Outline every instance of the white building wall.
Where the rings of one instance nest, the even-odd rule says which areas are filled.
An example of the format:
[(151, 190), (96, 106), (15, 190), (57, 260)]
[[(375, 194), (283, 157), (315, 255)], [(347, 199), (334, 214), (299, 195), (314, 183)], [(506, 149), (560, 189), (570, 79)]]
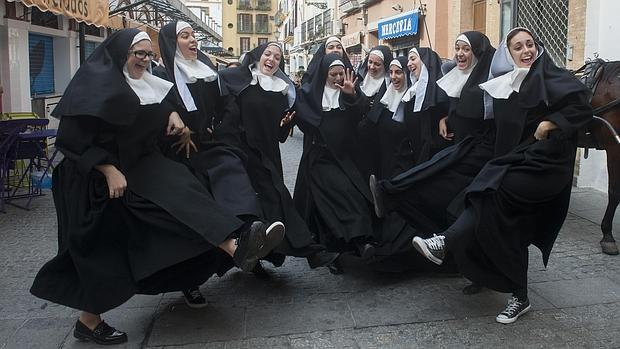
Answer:
[(28, 31), (29, 23), (21, 21), (6, 19), (4, 26), (0, 27), (0, 36), (2, 36), (0, 51), (4, 53), (2, 57), (3, 60), (1, 76), (4, 90), (3, 99), (3, 107), (4, 111), (20, 112), (22, 111), (31, 112), (30, 83), (29, 78), (29, 65), (27, 60), (25, 61), (29, 55), (28, 44)]
[[(28, 44), (30, 32), (54, 37), (54, 63), (55, 95), (62, 95), (79, 66), (78, 32), (68, 30), (68, 20), (62, 16), (59, 16), (61, 30), (32, 25), (28, 22), (17, 20), (0, 17), (0, 82), (4, 88), (3, 99), (3, 112), (31, 112), (32, 108), (30, 90), (29, 49)], [(105, 38), (87, 35), (85, 40), (95, 42), (101, 42)], [(0, 3), (0, 13), (4, 15), (4, 3)]]
[[(620, 21), (618, 21), (618, 14), (620, 14), (620, 1), (600, 0), (588, 0), (587, 5), (586, 13), (585, 58), (593, 58), (596, 52), (599, 57), (608, 60), (620, 60), (620, 46), (618, 42), (617, 36), (620, 31)], [(590, 150), (589, 159), (583, 159), (583, 151), (581, 151), (581, 159), (579, 163), (579, 175), (577, 181), (577, 186), (582, 187), (591, 187), (606, 192), (608, 185), (608, 178), (606, 166), (606, 155), (604, 151)]]

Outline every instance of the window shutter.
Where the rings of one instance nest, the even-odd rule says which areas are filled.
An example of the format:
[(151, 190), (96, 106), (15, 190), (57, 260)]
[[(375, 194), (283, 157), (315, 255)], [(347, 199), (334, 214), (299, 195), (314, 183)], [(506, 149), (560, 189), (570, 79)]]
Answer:
[(48, 94), (55, 92), (54, 81), (53, 41), (52, 37), (29, 33), (29, 54), (30, 76), (30, 81), (31, 95)]

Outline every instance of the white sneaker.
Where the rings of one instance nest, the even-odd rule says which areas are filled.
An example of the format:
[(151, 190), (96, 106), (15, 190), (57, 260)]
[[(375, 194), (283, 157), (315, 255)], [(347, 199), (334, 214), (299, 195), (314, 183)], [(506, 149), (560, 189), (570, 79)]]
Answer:
[(442, 264), (445, 257), (445, 241), (444, 243), (445, 236), (439, 235), (434, 234), (433, 237), (427, 239), (423, 239), (417, 236), (413, 238), (412, 243), (415, 248), (419, 252), (432, 262), (438, 265)]
[(496, 321), (503, 324), (510, 324), (515, 322), (522, 315), (529, 311), (531, 306), (529, 300), (521, 301), (514, 296), (509, 299), (506, 307), (501, 313), (496, 316)]

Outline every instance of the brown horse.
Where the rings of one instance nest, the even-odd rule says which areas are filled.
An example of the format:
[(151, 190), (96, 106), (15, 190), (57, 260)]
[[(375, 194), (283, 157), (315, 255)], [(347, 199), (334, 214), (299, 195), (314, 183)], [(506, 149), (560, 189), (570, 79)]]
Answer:
[[(603, 237), (600, 243), (603, 253), (617, 255), (619, 251), (613, 236), (612, 225), (616, 209), (620, 201), (620, 138), (618, 134), (620, 127), (620, 61), (607, 62), (599, 59), (587, 63), (575, 73), (584, 72), (581, 79), (593, 92), (591, 103), (595, 119), (588, 126), (588, 130), (595, 140), (595, 148), (606, 150), (608, 177), (608, 202), (605, 214), (601, 224)], [(579, 146), (584, 146), (582, 141)]]

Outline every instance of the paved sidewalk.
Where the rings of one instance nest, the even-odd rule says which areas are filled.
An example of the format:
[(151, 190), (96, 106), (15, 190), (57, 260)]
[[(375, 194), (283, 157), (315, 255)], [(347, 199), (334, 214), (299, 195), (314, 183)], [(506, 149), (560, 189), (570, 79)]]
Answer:
[[(495, 314), (504, 307), (508, 295), (486, 290), (477, 295), (465, 296), (460, 291), (468, 282), (457, 275), (438, 275), (418, 273), (384, 274), (373, 272), (352, 258), (346, 262), (347, 274), (334, 276), (322, 269), (311, 270), (303, 259), (289, 258), (282, 268), (269, 269), (272, 278), (262, 281), (250, 274), (232, 270), (222, 278), (213, 278), (201, 287), (209, 302), (209, 307), (197, 310), (186, 307), (180, 293), (172, 293), (156, 296), (136, 296), (119, 308), (103, 315), (110, 324), (128, 332), (130, 343), (113, 348), (406, 348), (427, 347), (620, 347), (620, 257), (601, 254), (598, 242), (601, 236), (599, 225), (606, 202), (605, 194), (594, 190), (574, 189), (569, 215), (552, 253), (548, 268), (543, 267), (540, 254), (535, 248), (530, 249), (530, 292), (532, 310), (513, 325), (501, 325), (494, 322)], [(93, 348), (99, 346), (75, 341), (71, 334), (78, 312), (35, 298), (28, 291), (36, 272), (56, 251), (56, 219), (51, 195), (33, 201), (33, 209), (28, 212), (9, 206), (6, 214), (0, 214), (0, 348)], [(301, 146), (301, 135), (297, 134), (282, 147), (287, 183), (291, 189)], [(616, 217), (614, 230), (620, 239), (620, 217)]]

